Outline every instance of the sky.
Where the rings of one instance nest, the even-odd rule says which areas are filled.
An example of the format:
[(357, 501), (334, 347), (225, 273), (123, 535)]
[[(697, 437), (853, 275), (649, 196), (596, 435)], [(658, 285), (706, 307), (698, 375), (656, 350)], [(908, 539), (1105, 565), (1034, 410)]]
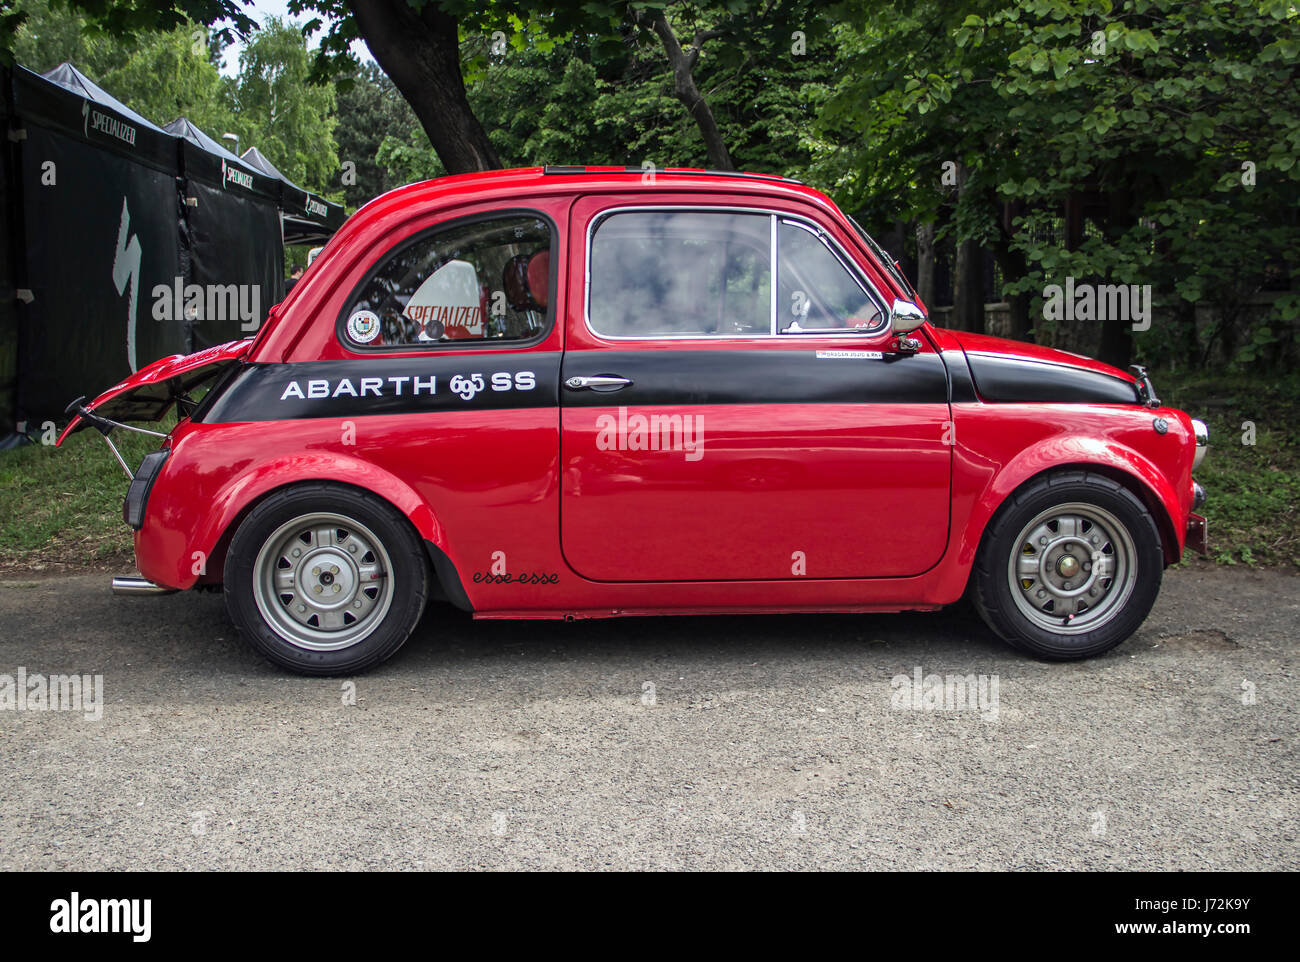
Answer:
[[(306, 22), (309, 17), (305, 15), (294, 17), (288, 12), (288, 0), (254, 0), (253, 4), (245, 5), (245, 13), (259, 23), (263, 23), (268, 17), (277, 16), (286, 21)], [(222, 73), (228, 76), (234, 76), (238, 71), (239, 56), (243, 47), (243, 43), (236, 43), (227, 48), (224, 54)], [(363, 41), (358, 41), (353, 46), (353, 53), (362, 60), (373, 60)], [(314, 49), (318, 44), (324, 30), (316, 32), (309, 41), (309, 46)]]

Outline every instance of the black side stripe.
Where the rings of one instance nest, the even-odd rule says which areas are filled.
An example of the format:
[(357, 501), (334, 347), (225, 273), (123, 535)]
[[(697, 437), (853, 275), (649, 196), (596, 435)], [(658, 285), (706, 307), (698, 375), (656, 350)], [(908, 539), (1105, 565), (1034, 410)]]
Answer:
[[(870, 357), (843, 355), (860, 352), (808, 350), (679, 350), (597, 351), (461, 355), (244, 365), (215, 397), (206, 398), (195, 420), (214, 423), (551, 407), (783, 404), (947, 403), (949, 388), (944, 360), (932, 353)], [(560, 385), (569, 377), (619, 374), (633, 383), (615, 392), (567, 389)]]
[(982, 399), (989, 402), (1097, 403), (1116, 404), (1138, 404), (1137, 388), (1131, 382), (1102, 373), (1062, 364), (970, 352), (967, 357), (976, 388)]
[(356, 360), (247, 365), (203, 414), (204, 423), (346, 417), (415, 413), (556, 407), (558, 400), (559, 352), (515, 353), (394, 358), (370, 357)]
[(910, 355), (886, 354), (876, 358), (841, 356), (860, 352), (806, 349), (731, 351), (592, 350), (566, 353), (563, 364), (563, 381), (575, 376), (615, 375), (629, 378), (633, 384), (615, 392), (563, 389), (562, 404), (567, 407), (592, 406), (770, 404), (947, 403), (947, 379), (943, 361), (933, 353)]
[(954, 403), (968, 403), (978, 401), (969, 367), (964, 350), (949, 350), (943, 352), (942, 356), (948, 371), (950, 388), (949, 393), (949, 402)]

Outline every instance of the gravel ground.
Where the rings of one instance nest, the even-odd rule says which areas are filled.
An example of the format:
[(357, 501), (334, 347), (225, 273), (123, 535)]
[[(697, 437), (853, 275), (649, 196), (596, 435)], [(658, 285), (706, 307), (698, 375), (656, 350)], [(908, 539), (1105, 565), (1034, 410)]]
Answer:
[[(102, 674), (102, 719), (70, 711), (0, 710), (0, 869), (330, 868), (453, 869), (1300, 869), (1300, 691), (1296, 680), (1300, 578), (1284, 572), (1205, 568), (1170, 570), (1155, 611), (1139, 634), (1111, 654), (1082, 664), (1049, 665), (1023, 658), (997, 641), (965, 610), (926, 615), (681, 618), (572, 623), (476, 623), (449, 608), (431, 608), (417, 634), (392, 662), (350, 682), (284, 676), (240, 643), (217, 594), (115, 599), (103, 574), (0, 582), (0, 672)], [(893, 678), (921, 674), (989, 676), (982, 705), (918, 708)]]

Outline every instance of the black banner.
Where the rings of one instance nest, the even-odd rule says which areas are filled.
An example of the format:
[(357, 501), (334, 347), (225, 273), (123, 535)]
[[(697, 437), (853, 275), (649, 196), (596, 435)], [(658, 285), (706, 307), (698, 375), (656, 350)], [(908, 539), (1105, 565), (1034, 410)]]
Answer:
[(8, 130), (2, 228), (9, 245), (1, 247), (0, 308), (0, 437), (17, 421), (60, 420), (67, 403), (81, 394), (92, 398), (136, 369), (170, 354), (187, 353), (252, 334), (284, 292), (284, 223), (293, 223), (293, 238), (321, 242), (342, 222), (342, 210), (237, 157), (183, 118), (162, 129), (136, 114), (65, 63), (44, 77), (17, 66), (0, 74)]
[(153, 291), (159, 286), (171, 285), (181, 270), (181, 241), (176, 222), (178, 202), (174, 175), (29, 122), (21, 149), (21, 181), (26, 239), (26, 286), (32, 293), (31, 301), (20, 306), (18, 409), (27, 418), (57, 417), (75, 396), (95, 394), (160, 356), (191, 351), (191, 342), (184, 317), (155, 316)]

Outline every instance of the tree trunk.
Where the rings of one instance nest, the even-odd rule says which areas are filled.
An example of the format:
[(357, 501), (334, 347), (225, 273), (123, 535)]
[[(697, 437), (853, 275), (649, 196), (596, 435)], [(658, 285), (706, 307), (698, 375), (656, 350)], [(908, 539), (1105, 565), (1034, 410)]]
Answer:
[(682, 49), (675, 33), (661, 10), (648, 21), (661, 40), (674, 74), (675, 95), (685, 106), (695, 122), (704, 141), (709, 162), (713, 169), (728, 171), (736, 170), (709, 105), (694, 83), (693, 72), (704, 39), (713, 34), (698, 34), (687, 52)]
[[(960, 330), (983, 333), (985, 329), (983, 275), (981, 250), (976, 242), (957, 240), (953, 280), (954, 291), (953, 328)], [(959, 198), (964, 198), (968, 191), (967, 184), (968, 172), (964, 165), (959, 165), (957, 170)]]
[(959, 330), (983, 333), (985, 328), (982, 260), (979, 245), (972, 241), (964, 241), (957, 244), (954, 278), (954, 294), (953, 327)]
[(917, 253), (917, 293), (928, 308), (933, 308), (935, 295), (935, 259), (934, 255), (935, 233), (934, 222), (918, 223), (916, 229)]
[[(1102, 323), (1099, 360), (1125, 370), (1132, 361), (1133, 344), (1131, 327), (1132, 321), (1127, 318), (1107, 318)], [(1108, 201), (1107, 234), (1116, 240), (1137, 221), (1133, 213), (1133, 199), (1131, 191), (1124, 189), (1116, 189), (1109, 194)]]
[[(1023, 254), (1010, 248), (1010, 238), (1004, 232), (992, 246), (992, 252), (1005, 280), (1010, 281), (1021, 279), (1027, 272), (1027, 264)], [(1025, 341), (1032, 341), (1032, 324), (1029, 314), (1031, 295), (1027, 292), (1011, 296), (1009, 303), (1010, 307), (1010, 336), (1015, 339)]]
[(461, 70), (457, 19), (442, 12), (437, 2), (426, 2), (418, 13), (406, 0), (346, 0), (359, 31), (375, 59), (414, 110), (440, 160), (450, 174), (496, 169), (502, 165), (487, 135), (468, 103)]

